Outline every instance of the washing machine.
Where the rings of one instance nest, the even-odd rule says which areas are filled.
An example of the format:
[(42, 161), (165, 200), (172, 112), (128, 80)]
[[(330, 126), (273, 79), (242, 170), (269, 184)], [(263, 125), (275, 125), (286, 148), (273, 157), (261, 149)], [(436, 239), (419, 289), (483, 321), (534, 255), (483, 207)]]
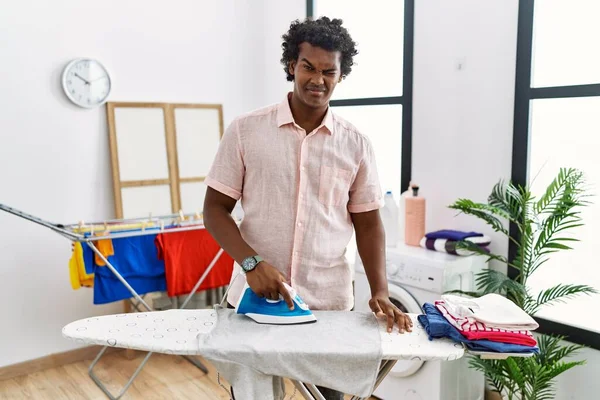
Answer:
[[(396, 248), (388, 248), (386, 254), (388, 287), (391, 301), (404, 312), (422, 314), (422, 305), (426, 302), (432, 303), (448, 290), (456, 290), (475, 291), (475, 274), (487, 267), (486, 257), (477, 255), (471, 256), (456, 256), (412, 246), (400, 245)], [(386, 400), (483, 400), (485, 383), (484, 375), (468, 366), (468, 355), (456, 361), (441, 361), (399, 360), (374, 393), (376, 397)], [(355, 265), (355, 311), (369, 311), (370, 289), (360, 257), (357, 255)]]

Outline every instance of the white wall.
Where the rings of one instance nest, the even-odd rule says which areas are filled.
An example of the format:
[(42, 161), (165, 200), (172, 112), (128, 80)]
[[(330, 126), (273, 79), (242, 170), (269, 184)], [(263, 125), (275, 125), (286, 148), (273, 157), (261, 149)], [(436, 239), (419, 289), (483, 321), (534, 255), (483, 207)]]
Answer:
[(278, 103), (282, 101), (288, 91), (293, 91), (293, 84), (287, 81), (283, 66), (280, 62), (282, 54), (282, 49), (281, 45), (283, 41), (282, 36), (289, 28), (291, 22), (297, 19), (303, 20), (306, 15), (306, 0), (283, 1), (279, 0), (264, 0), (266, 8), (272, 18), (268, 18), (263, 27), (264, 31), (265, 43), (264, 93), (265, 104)]
[[(282, 34), (290, 20), (304, 15), (305, 4), (303, 0), (287, 1), (288, 11), (273, 0), (233, 0), (219, 1), (173, 0), (166, 8), (164, 2), (138, 0), (125, 2), (114, 0), (84, 4), (74, 0), (51, 2), (31, 1), (13, 3), (0, 14), (0, 42), (2, 46), (2, 89), (0, 95), (0, 202), (52, 221), (64, 223), (112, 218), (114, 210), (105, 108), (83, 111), (67, 101), (59, 84), (62, 68), (72, 58), (85, 56), (97, 58), (107, 67), (113, 77), (113, 90), (109, 101), (158, 101), (223, 103), (226, 125), (238, 114), (261, 106), (268, 100), (281, 98), (267, 93), (285, 90), (285, 75), (268, 72), (278, 69), (279, 58), (274, 51), (278, 41), (272, 36)], [(70, 255), (70, 243), (47, 229), (0, 211), (0, 302), (3, 312), (0, 334), (0, 367), (75, 348), (74, 344), (61, 337), (61, 327), (78, 318), (122, 311), (121, 302), (104, 306), (93, 306), (91, 289), (71, 290), (67, 265)]]
[[(427, 230), (450, 228), (483, 231), (493, 238), (492, 251), (507, 254), (508, 244), (501, 234), (496, 234), (472, 217), (456, 216), (456, 212), (446, 207), (460, 197), (485, 202), (492, 187), (499, 179), (510, 179), (511, 171), (518, 0), (457, 0), (450, 2), (439, 0), (415, 1), (414, 87), (413, 112), (413, 179), (418, 182), (427, 201)], [(600, 391), (596, 367), (600, 361), (600, 351), (587, 349), (573, 359), (588, 359), (588, 364), (567, 372), (558, 378), (556, 398), (565, 400), (590, 398)]]
[(416, 2), (415, 21), (413, 111), (413, 179), (420, 185), (427, 202), (427, 230), (434, 230), (452, 226), (459, 229), (485, 230), (493, 238), (493, 251), (507, 252), (507, 243), (502, 236), (486, 230), (486, 226), (471, 217), (455, 217), (457, 212), (446, 207), (462, 196), (477, 201), (485, 201), (493, 186), (501, 178), (510, 179), (511, 167), (513, 107), (517, 25), (517, 0), (497, 0), (491, 1), (462, 0), (453, 2), (435, 1)]

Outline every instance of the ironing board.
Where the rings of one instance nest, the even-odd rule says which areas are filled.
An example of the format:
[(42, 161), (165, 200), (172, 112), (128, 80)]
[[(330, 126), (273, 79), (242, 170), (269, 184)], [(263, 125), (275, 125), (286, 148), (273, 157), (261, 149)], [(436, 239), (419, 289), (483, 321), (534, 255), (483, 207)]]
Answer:
[[(211, 309), (190, 310), (184, 309), (109, 315), (83, 319), (71, 323), (65, 326), (62, 331), (63, 336), (83, 345), (97, 345), (140, 350), (149, 352), (147, 358), (152, 352), (181, 355), (202, 355), (202, 350), (199, 346), (198, 335), (210, 333), (216, 322), (216, 313)], [(408, 314), (412, 319), (414, 327), (412, 332), (401, 334), (397, 331), (387, 333), (385, 320), (380, 322), (380, 330), (383, 361), (376, 382), (376, 388), (393, 367), (397, 360), (418, 360), (427, 361), (434, 360), (449, 361), (456, 360), (464, 356), (465, 352), (463, 345), (447, 339), (438, 339), (430, 341), (423, 327), (418, 323), (416, 314)], [(320, 400), (324, 399), (314, 385), (292, 381), (297, 389), (308, 399)], [(517, 354), (496, 354), (495, 357), (506, 358), (510, 356), (524, 356)], [(90, 370), (95, 366), (101, 355), (90, 364)], [(359, 400), (358, 396), (352, 399)]]

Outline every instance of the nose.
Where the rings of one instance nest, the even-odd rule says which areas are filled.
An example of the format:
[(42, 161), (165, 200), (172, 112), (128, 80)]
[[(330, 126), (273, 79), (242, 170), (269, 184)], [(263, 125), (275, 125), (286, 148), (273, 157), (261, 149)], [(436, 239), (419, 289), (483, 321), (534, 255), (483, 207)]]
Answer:
[(322, 86), (324, 85), (324, 81), (323, 74), (320, 72), (316, 72), (311, 78), (310, 83), (316, 86)]

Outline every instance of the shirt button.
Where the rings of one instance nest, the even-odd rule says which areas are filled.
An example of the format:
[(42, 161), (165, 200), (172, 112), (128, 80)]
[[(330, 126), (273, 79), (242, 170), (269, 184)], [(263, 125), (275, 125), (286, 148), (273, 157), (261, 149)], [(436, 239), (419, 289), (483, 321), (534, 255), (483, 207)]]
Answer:
[(298, 222), (297, 226), (300, 227), (302, 226), (302, 223), (300, 222)]
[(303, 165), (301, 168), (302, 171), (305, 171), (305, 167)]

